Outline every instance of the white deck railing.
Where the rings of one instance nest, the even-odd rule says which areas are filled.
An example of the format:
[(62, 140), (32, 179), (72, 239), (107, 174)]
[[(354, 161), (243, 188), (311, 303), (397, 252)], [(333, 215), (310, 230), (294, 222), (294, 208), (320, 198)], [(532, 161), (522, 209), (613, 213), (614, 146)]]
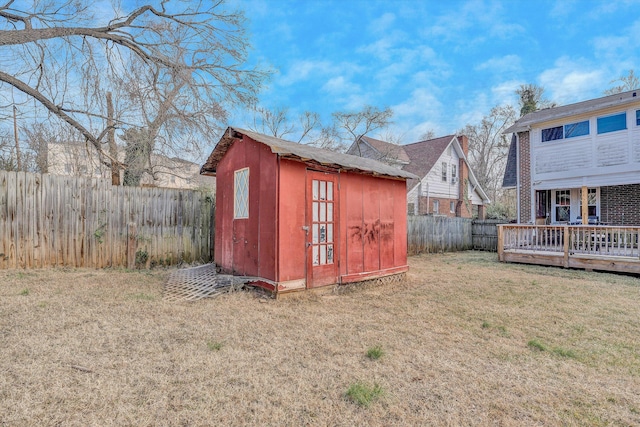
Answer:
[(592, 225), (498, 225), (498, 252), (506, 250), (544, 252), (562, 252), (569, 256), (577, 254), (583, 254), (606, 257), (611, 256), (618, 256), (640, 258), (639, 243), (640, 227), (627, 227)]

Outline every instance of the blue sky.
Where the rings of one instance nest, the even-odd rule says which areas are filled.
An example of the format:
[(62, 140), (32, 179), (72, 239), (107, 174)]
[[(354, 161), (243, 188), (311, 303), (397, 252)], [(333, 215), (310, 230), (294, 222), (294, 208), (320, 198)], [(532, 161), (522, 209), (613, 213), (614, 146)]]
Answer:
[[(318, 112), (328, 122), (331, 112), (357, 110), (368, 104), (380, 107), (390, 107), (395, 111), (393, 132), (401, 136), (404, 143), (414, 142), (427, 130), (433, 130), (439, 135), (454, 133), (465, 125), (477, 123), (493, 106), (516, 102), (514, 91), (520, 84), (534, 83), (545, 87), (547, 98), (561, 105), (601, 96), (603, 91), (613, 85), (609, 82), (633, 69), (640, 74), (640, 0), (578, 0), (556, 1), (532, 0), (488, 1), (417, 0), (375, 1), (345, 0), (339, 1), (231, 0), (231, 4), (245, 10), (253, 48), (252, 59), (277, 70), (265, 91), (260, 95), (261, 105), (271, 108), (288, 107), (292, 115), (307, 110)], [(239, 114), (232, 125), (246, 126)]]

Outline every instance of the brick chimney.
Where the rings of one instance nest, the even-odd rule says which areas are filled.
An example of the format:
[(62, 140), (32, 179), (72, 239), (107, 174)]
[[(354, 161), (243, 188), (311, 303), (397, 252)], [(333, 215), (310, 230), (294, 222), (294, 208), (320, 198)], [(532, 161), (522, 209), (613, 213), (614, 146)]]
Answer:
[[(459, 160), (459, 201), (458, 199), (459, 212), (458, 216), (468, 218), (472, 217), (471, 200), (465, 200), (465, 193), (467, 188), (469, 176), (469, 170), (466, 162), (462, 157)], [(465, 155), (465, 157), (468, 156), (468, 137), (464, 135), (457, 136), (457, 139)], [(467, 198), (471, 196), (466, 193)]]

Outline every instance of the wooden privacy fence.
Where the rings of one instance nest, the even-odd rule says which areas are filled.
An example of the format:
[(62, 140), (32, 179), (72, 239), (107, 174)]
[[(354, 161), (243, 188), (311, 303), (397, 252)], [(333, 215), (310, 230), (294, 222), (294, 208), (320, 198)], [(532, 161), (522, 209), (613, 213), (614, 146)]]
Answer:
[(443, 252), (460, 251), (472, 249), (472, 234), (471, 232), (472, 220), (465, 218), (456, 218), (433, 216), (409, 216), (407, 224), (408, 240), (408, 253), (411, 255), (424, 252), (432, 253)]
[(497, 224), (505, 224), (505, 220), (488, 219), (486, 220), (474, 220), (472, 224), (472, 235), (473, 249), (477, 250), (497, 252), (498, 232)]
[(408, 251), (410, 255), (426, 252), (431, 253), (473, 250), (497, 251), (497, 224), (505, 222), (501, 220), (473, 220), (466, 218), (431, 216), (424, 216), (408, 216), (407, 230), (408, 234)]
[(145, 188), (112, 186), (109, 180), (75, 177), (69, 177), (0, 171), (0, 269), (17, 268), (36, 268), (61, 266), (102, 268), (119, 266), (134, 267), (175, 264), (179, 262), (209, 261), (212, 255), (214, 203), (212, 198), (199, 191), (156, 188)]

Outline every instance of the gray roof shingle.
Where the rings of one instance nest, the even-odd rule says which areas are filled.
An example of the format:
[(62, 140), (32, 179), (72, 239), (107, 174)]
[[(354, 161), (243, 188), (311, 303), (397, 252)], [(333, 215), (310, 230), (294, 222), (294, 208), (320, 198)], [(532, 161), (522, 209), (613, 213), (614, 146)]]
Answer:
[(279, 156), (296, 158), (302, 161), (311, 161), (322, 165), (338, 167), (347, 170), (353, 170), (378, 175), (400, 178), (412, 179), (417, 177), (413, 174), (371, 159), (330, 151), (273, 137), (238, 128), (228, 127), (224, 134), (201, 169), (201, 174), (214, 174), (218, 164), (234, 141), (244, 135), (269, 147), (273, 153)]

